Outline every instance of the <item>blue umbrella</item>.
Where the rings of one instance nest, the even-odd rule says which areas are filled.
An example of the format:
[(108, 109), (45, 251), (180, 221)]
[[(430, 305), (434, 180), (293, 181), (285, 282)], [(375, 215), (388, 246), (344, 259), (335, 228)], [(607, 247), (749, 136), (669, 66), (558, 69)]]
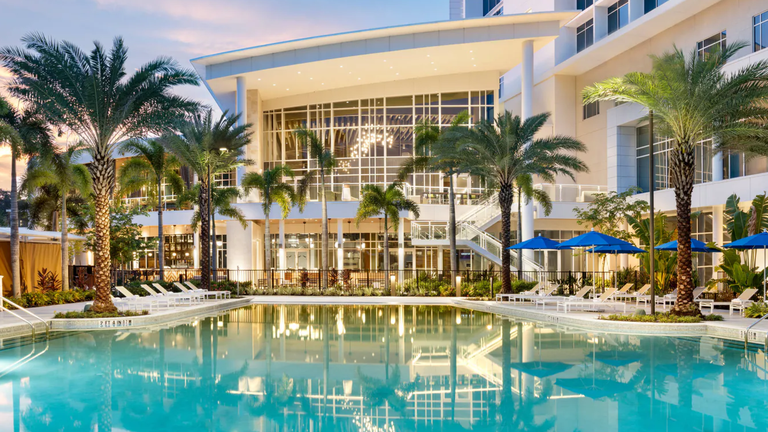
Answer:
[(764, 231), (755, 235), (743, 238), (723, 246), (725, 248), (739, 249), (746, 250), (762, 249), (764, 257), (764, 281), (763, 285), (764, 285), (763, 299), (765, 300), (766, 296), (766, 249), (768, 249), (768, 232)]
[[(691, 241), (691, 252), (700, 252), (707, 253), (718, 252), (718, 250), (707, 247), (706, 243), (692, 238)], [(678, 247), (678, 241), (672, 241), (655, 247), (656, 250), (665, 251), (677, 251)]]
[(597, 253), (620, 254), (627, 254), (648, 253), (644, 249), (638, 248), (631, 244), (619, 244), (621, 245), (609, 246), (597, 246), (590, 249), (586, 250), (586, 252)]
[(563, 249), (577, 247), (611, 246), (626, 245), (632, 245), (628, 242), (593, 230), (561, 243), (558, 247), (558, 249)]
[(506, 249), (513, 250), (520, 250), (524, 249), (529, 250), (542, 250), (565, 249), (571, 249), (569, 248), (560, 248), (560, 243), (545, 237), (542, 237), (540, 233), (538, 236), (528, 240), (522, 242), (512, 246)]

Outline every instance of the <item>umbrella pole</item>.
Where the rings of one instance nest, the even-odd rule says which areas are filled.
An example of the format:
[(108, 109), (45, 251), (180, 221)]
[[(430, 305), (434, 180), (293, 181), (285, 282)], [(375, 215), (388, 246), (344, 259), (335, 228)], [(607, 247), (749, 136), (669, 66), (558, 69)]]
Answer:
[(764, 247), (764, 262), (763, 281), (763, 285), (764, 289), (763, 294), (763, 301), (765, 304), (766, 300), (766, 248)]

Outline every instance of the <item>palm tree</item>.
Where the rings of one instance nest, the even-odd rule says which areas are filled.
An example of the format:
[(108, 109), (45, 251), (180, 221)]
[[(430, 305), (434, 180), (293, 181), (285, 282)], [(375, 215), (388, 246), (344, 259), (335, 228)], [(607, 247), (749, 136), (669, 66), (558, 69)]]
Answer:
[(210, 229), (211, 217), (210, 206), (212, 180), (215, 175), (232, 170), (238, 166), (247, 165), (252, 162), (243, 158), (245, 152), (244, 147), (249, 143), (251, 134), (248, 130), (250, 124), (237, 126), (239, 115), (229, 116), (227, 110), (214, 122), (212, 110), (208, 109), (202, 113), (196, 114), (189, 120), (178, 125), (179, 135), (168, 134), (161, 139), (163, 146), (181, 162), (197, 175), (199, 187), (197, 204), (200, 214), (201, 228), (199, 232), (201, 283), (204, 289), (210, 288), (211, 253), (210, 240)]
[(651, 56), (652, 68), (649, 73), (633, 72), (585, 87), (582, 93), (584, 104), (607, 100), (638, 103), (652, 112), (658, 134), (674, 139), (674, 145), (670, 152), (670, 187), (674, 188), (676, 203), (678, 242), (678, 259), (677, 274), (678, 294), (672, 313), (679, 315), (697, 315), (701, 314), (693, 299), (692, 258), (690, 246), (691, 230), (691, 202), (695, 170), (695, 148), (698, 141), (712, 137), (722, 148), (768, 141), (768, 131), (763, 125), (768, 113), (765, 101), (768, 96), (768, 61), (758, 61), (744, 66), (736, 72), (726, 74), (723, 69), (727, 62), (749, 44), (737, 42), (701, 57), (695, 50), (688, 55), (677, 48), (660, 56)]
[[(533, 178), (529, 173), (518, 177), (515, 181), (515, 189), (517, 201), (518, 218), (517, 237), (517, 241), (520, 242), (522, 238), (522, 209), (523, 197), (525, 197), (526, 204), (532, 200), (538, 202), (542, 207), (546, 216), (550, 215), (552, 208), (552, 204), (550, 196), (544, 190), (534, 188), (533, 182)], [(522, 256), (522, 250), (518, 250), (518, 279), (522, 279), (522, 265), (523, 261)]]
[(278, 165), (270, 169), (266, 170), (262, 173), (252, 172), (245, 175), (242, 180), (241, 184), (247, 194), (254, 189), (259, 191), (261, 196), (262, 206), (265, 219), (264, 241), (265, 251), (265, 265), (267, 272), (268, 289), (272, 290), (272, 264), (270, 230), (270, 212), (272, 205), (276, 203), (280, 206), (283, 218), (287, 217), (293, 204), (300, 200), (291, 185), (285, 182), (285, 178), (293, 179), (295, 176), (291, 168), (285, 165)]
[(316, 169), (307, 171), (304, 177), (305, 181), (302, 182), (303, 189), (296, 192), (304, 197), (308, 191), (304, 188), (308, 187), (310, 181), (318, 174), (320, 178), (320, 197), (322, 209), (321, 260), (322, 284), (323, 288), (327, 288), (328, 284), (328, 224), (326, 190), (326, 175), (333, 175), (333, 169), (336, 165), (336, 158), (329, 148), (327, 148), (322, 141), (316, 134), (305, 127), (302, 127), (294, 132), (298, 140), (306, 147), (308, 147), (311, 159), (313, 159), (317, 167)]
[(78, 136), (89, 148), (93, 159), (89, 166), (92, 178), (95, 207), (94, 227), (95, 241), (95, 277), (96, 295), (92, 310), (99, 312), (116, 311), (110, 297), (110, 205), (115, 183), (113, 151), (117, 142), (150, 134), (162, 134), (177, 120), (198, 109), (198, 103), (171, 93), (173, 88), (180, 85), (198, 85), (198, 76), (194, 71), (182, 69), (169, 57), (160, 57), (141, 66), (130, 76), (126, 73), (127, 49), (120, 37), (114, 39), (112, 48), (108, 51), (97, 41), (89, 54), (72, 43), (52, 40), (34, 32), (21, 38), (25, 48), (7, 47), (0, 50), (0, 63), (9, 70), (14, 77), (7, 87), (7, 91), (41, 113), (53, 125), (70, 131)]
[(586, 164), (572, 153), (585, 151), (586, 147), (576, 139), (564, 136), (553, 136), (545, 138), (534, 138), (550, 117), (550, 113), (542, 113), (523, 120), (507, 111), (498, 115), (495, 122), (487, 121), (480, 122), (475, 128), (470, 129), (462, 147), (473, 173), (484, 179), (491, 188), (498, 188), (502, 228), (502, 292), (507, 293), (511, 292), (510, 255), (507, 250), (510, 245), (511, 211), (515, 193), (515, 182), (523, 176), (538, 176), (547, 182), (554, 182), (557, 175), (565, 175), (574, 180), (575, 172), (588, 172)]
[(364, 186), (361, 190), (362, 196), (356, 216), (356, 223), (358, 227), (360, 222), (366, 219), (382, 214), (384, 218), (384, 258), (385, 280), (385, 289), (390, 290), (391, 295), (395, 296), (395, 286), (390, 286), (389, 273), (390, 268), (389, 243), (389, 230), (390, 226), (389, 221), (391, 218), (391, 225), (394, 230), (397, 230), (399, 225), (399, 213), (402, 211), (410, 211), (417, 220), (420, 214), (418, 205), (413, 201), (407, 198), (400, 187), (400, 183), (391, 183), (385, 190), (382, 186), (369, 184)]
[(456, 284), (456, 278), (458, 271), (458, 257), (456, 243), (456, 217), (454, 183), (454, 179), (456, 175), (469, 172), (469, 168), (466, 164), (457, 144), (466, 132), (465, 124), (469, 123), (469, 115), (467, 111), (462, 111), (453, 120), (450, 126), (446, 129), (428, 119), (424, 119), (415, 126), (415, 148), (416, 156), (402, 164), (398, 176), (398, 181), (404, 181), (411, 174), (419, 170), (426, 170), (430, 172), (439, 172), (449, 179), (449, 212), (448, 233), (450, 250), (451, 284), (458, 294), (458, 288)]
[[(40, 226), (47, 231), (54, 231), (60, 228), (61, 206), (61, 191), (58, 185), (49, 184), (38, 187), (35, 191), (26, 190), (23, 183), (21, 189), (26, 192), (30, 227)], [(90, 227), (90, 219), (92, 219), (92, 204), (90, 195), (70, 195), (66, 199), (66, 211), (69, 226), (78, 234), (85, 234)]]
[(157, 204), (158, 238), (158, 250), (157, 254), (159, 266), (159, 279), (164, 280), (164, 250), (163, 213), (165, 192), (163, 185), (168, 184), (173, 194), (178, 195), (183, 191), (185, 185), (178, 171), (180, 163), (174, 156), (167, 153), (161, 142), (154, 140), (141, 141), (137, 140), (131, 140), (122, 144), (120, 148), (122, 154), (130, 154), (136, 156), (128, 160), (120, 169), (118, 179), (122, 195), (130, 194), (144, 189), (149, 191), (148, 195), (156, 198)]
[(68, 273), (69, 259), (69, 252), (68, 237), (69, 223), (67, 218), (68, 198), (73, 197), (86, 198), (90, 196), (92, 188), (90, 175), (86, 166), (74, 162), (84, 150), (84, 144), (75, 144), (61, 151), (56, 151), (52, 148), (44, 149), (39, 158), (33, 158), (29, 161), (25, 178), (23, 184), (23, 190), (33, 191), (42, 186), (50, 186), (58, 190), (60, 203), (59, 210), (59, 221), (61, 233), (61, 269), (62, 291), (69, 291), (69, 277)]
[(20, 113), (8, 104), (4, 99), (0, 96), (0, 144), (4, 142), (11, 147), (11, 197), (10, 228), (10, 245), (11, 283), (13, 295), (18, 297), (21, 293), (20, 264), (18, 190), (17, 179), (16, 160), (25, 155), (33, 155), (38, 149), (49, 147), (52, 140), (47, 126), (37, 111), (31, 110)]

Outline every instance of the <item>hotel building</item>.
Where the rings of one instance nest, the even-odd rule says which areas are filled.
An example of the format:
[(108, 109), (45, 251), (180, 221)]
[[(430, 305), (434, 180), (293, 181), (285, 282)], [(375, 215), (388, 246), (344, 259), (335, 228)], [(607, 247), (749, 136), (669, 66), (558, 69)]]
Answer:
[[(378, 269), (382, 266), (383, 222), (374, 218), (357, 226), (353, 222), (363, 184), (387, 185), (394, 180), (400, 164), (413, 156), (414, 126), (425, 117), (446, 126), (462, 110), (470, 111), (469, 126), (506, 110), (524, 117), (545, 111), (553, 114), (543, 133), (575, 136), (589, 149), (583, 156), (591, 171), (551, 184), (536, 183), (552, 197), (554, 208), (548, 216), (535, 204), (526, 205), (520, 215), (513, 209), (513, 232), (521, 217), (523, 240), (539, 234), (561, 241), (586, 230), (575, 221), (574, 207), (585, 207), (596, 193), (649, 187), (649, 144), (655, 143), (656, 208), (674, 216), (674, 195), (668, 184), (669, 139), (649, 136), (644, 109), (634, 104), (597, 103), (583, 106), (579, 95), (586, 85), (629, 72), (651, 70), (651, 55), (677, 48), (701, 53), (731, 41), (750, 42), (726, 67), (729, 72), (768, 56), (768, 3), (756, 0), (449, 0), (450, 21), (358, 31), (258, 46), (192, 59), (192, 63), (221, 110), (240, 114), (254, 129), (246, 155), (256, 163), (217, 180), (223, 185), (237, 185), (248, 170), (258, 171), (280, 164), (289, 165), (299, 177), (315, 165), (292, 132), (304, 124), (321, 136), (340, 162), (330, 179), (329, 224), (332, 268)], [(263, 269), (263, 241), (272, 241), (279, 269), (319, 267), (320, 205), (315, 187), (303, 214), (295, 208), (284, 221), (276, 208), (265, 216), (256, 193), (238, 203), (249, 222), (244, 230), (237, 222), (216, 216), (220, 268)], [(747, 159), (740, 153), (714, 153), (711, 139), (698, 143), (693, 208), (702, 212), (692, 227), (695, 239), (723, 242), (723, 207), (728, 196), (736, 192), (743, 202), (766, 190), (768, 165), (764, 158)], [(392, 269), (449, 269), (448, 242), (446, 238), (448, 180), (439, 174), (426, 172), (411, 175), (404, 186), (407, 194), (421, 205), (421, 217), (403, 212), (399, 229), (389, 235)], [(482, 188), (476, 177), (456, 176), (457, 211), (461, 269), (483, 269), (500, 264), (500, 215), (494, 198), (481, 198)], [(197, 267), (196, 239), (189, 227), (192, 211), (178, 210), (165, 213), (167, 267)], [(568, 251), (531, 253), (522, 263), (525, 269), (583, 270), (585, 263)], [(702, 278), (711, 275), (716, 256), (706, 255), (696, 264)], [(156, 214), (140, 218), (146, 236), (156, 236)], [(134, 266), (148, 269), (159, 265), (149, 252)], [(264, 217), (272, 219), (272, 239), (263, 239)], [(632, 259), (618, 258), (611, 266), (627, 266)]]

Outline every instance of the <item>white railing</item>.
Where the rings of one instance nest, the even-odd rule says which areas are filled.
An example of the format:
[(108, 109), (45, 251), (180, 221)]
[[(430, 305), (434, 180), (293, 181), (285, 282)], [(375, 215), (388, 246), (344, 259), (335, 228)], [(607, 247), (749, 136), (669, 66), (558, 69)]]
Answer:
[[(0, 292), (0, 312), (4, 311), (9, 313), (29, 325), (31, 328), (33, 340), (35, 335), (35, 326), (28, 320), (16, 313), (12, 310), (4, 306), (6, 302), (21, 312), (25, 312), (34, 319), (42, 322), (45, 327), (46, 338), (48, 337), (50, 328), (48, 323), (35, 314), (20, 306), (8, 299), (3, 296), (2, 292)], [(2, 286), (2, 280), (4, 276), (0, 275), (0, 286)]]
[(543, 183), (534, 185), (534, 188), (544, 190), (550, 197), (553, 202), (591, 202), (595, 194), (608, 192), (607, 186), (597, 185), (565, 184), (556, 184)]

